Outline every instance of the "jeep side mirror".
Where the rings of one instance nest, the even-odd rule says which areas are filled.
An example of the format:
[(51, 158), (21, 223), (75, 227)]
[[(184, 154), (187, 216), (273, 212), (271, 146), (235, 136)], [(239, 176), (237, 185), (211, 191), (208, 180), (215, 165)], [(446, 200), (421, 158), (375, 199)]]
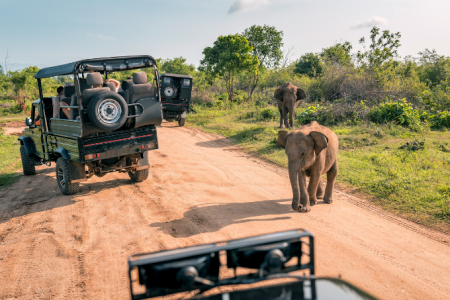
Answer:
[(34, 125), (30, 117), (27, 117), (25, 121), (26, 125), (29, 127), (33, 127)]

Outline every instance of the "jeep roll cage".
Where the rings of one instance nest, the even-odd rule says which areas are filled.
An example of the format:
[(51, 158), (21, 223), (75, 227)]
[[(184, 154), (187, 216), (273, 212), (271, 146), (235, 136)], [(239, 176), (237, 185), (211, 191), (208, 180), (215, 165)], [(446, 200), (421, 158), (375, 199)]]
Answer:
[[(41, 69), (34, 76), (37, 80), (40, 99), (44, 99), (41, 80), (42, 79), (58, 76), (63, 76), (72, 75), (74, 78), (75, 93), (77, 97), (77, 106), (61, 106), (61, 108), (70, 108), (79, 109), (80, 113), (83, 108), (82, 97), (79, 76), (81, 74), (83, 78), (86, 73), (98, 72), (105, 75), (107, 77), (110, 72), (124, 71), (149, 67), (153, 67), (155, 70), (155, 76), (158, 99), (158, 101), (161, 101), (161, 97), (159, 92), (160, 84), (160, 78), (157, 68), (157, 62), (151, 55), (136, 55), (134, 56), (107, 57), (81, 60), (66, 64)], [(49, 129), (45, 112), (43, 101), (40, 101), (41, 109), (44, 115), (44, 129), (47, 133)], [(81, 125), (83, 128), (83, 118), (80, 118)]]

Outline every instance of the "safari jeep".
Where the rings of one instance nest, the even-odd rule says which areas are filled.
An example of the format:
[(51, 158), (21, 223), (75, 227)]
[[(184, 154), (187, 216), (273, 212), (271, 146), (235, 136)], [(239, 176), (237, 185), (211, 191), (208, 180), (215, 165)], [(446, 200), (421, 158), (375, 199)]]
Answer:
[(185, 124), (186, 113), (189, 112), (192, 86), (192, 77), (187, 75), (169, 74), (164, 73), (160, 76), (161, 86), (161, 95), (163, 114), (163, 118), (169, 122), (178, 121), (179, 126), (184, 126)]
[[(26, 119), (27, 128), (23, 131), (23, 135), (19, 138), (21, 145), (20, 149), (24, 175), (35, 174), (35, 166), (43, 163), (50, 166), (52, 161), (56, 163), (56, 179), (61, 192), (66, 195), (78, 192), (78, 183), (95, 175), (101, 177), (111, 172), (127, 172), (132, 181), (137, 182), (145, 180), (149, 173), (149, 164), (148, 151), (158, 149), (156, 125), (162, 124), (162, 115), (159, 76), (155, 59), (150, 56), (144, 55), (91, 59), (78, 61), (63, 65), (42, 69), (33, 76), (37, 79), (40, 98), (32, 103), (31, 116)], [(73, 85), (64, 86), (64, 95), (60, 102), (52, 101), (52, 97), (44, 97), (42, 89), (42, 80), (56, 76), (73, 76)], [(103, 83), (112, 72), (121, 72), (135, 69), (132, 77), (122, 82), (122, 90), (116, 88), (112, 82)], [(147, 74), (142, 70), (149, 70), (153, 76), (153, 82), (148, 82)], [(69, 117), (62, 109), (68, 109)], [(61, 105), (63, 101), (66, 105)]]

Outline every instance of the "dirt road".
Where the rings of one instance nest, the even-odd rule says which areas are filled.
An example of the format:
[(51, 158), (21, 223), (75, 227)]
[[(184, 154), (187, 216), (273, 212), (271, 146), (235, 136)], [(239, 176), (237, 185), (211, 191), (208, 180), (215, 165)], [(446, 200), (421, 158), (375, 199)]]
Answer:
[(340, 192), (335, 195), (334, 204), (328, 205), (320, 201), (308, 215), (295, 212), (290, 209), (291, 189), (286, 171), (242, 153), (224, 140), (187, 128), (179, 128), (165, 122), (158, 130), (160, 149), (151, 152), (152, 164), (149, 180), (133, 185), (126, 174), (111, 174), (102, 178), (95, 177), (82, 184), (81, 192), (73, 196), (62, 196), (57, 187), (54, 168), (40, 167), (36, 176), (22, 176), (16, 184), (0, 193), (0, 299), (128, 299), (127, 258), (131, 254), (175, 248), (297, 228), (308, 229), (316, 235), (317, 274), (341, 277), (383, 299), (450, 299), (450, 238), (427, 230), (374, 208), (363, 201)]

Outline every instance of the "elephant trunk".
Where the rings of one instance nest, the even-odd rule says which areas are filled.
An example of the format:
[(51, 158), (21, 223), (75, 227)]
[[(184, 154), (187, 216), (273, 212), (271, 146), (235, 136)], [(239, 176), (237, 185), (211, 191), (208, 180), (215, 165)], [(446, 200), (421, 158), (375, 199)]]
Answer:
[(289, 172), (289, 176), (293, 193), (292, 208), (295, 212), (301, 210), (300, 199), (299, 179), (298, 177), (300, 169), (300, 164), (297, 162), (293, 162), (289, 161), (288, 166)]

